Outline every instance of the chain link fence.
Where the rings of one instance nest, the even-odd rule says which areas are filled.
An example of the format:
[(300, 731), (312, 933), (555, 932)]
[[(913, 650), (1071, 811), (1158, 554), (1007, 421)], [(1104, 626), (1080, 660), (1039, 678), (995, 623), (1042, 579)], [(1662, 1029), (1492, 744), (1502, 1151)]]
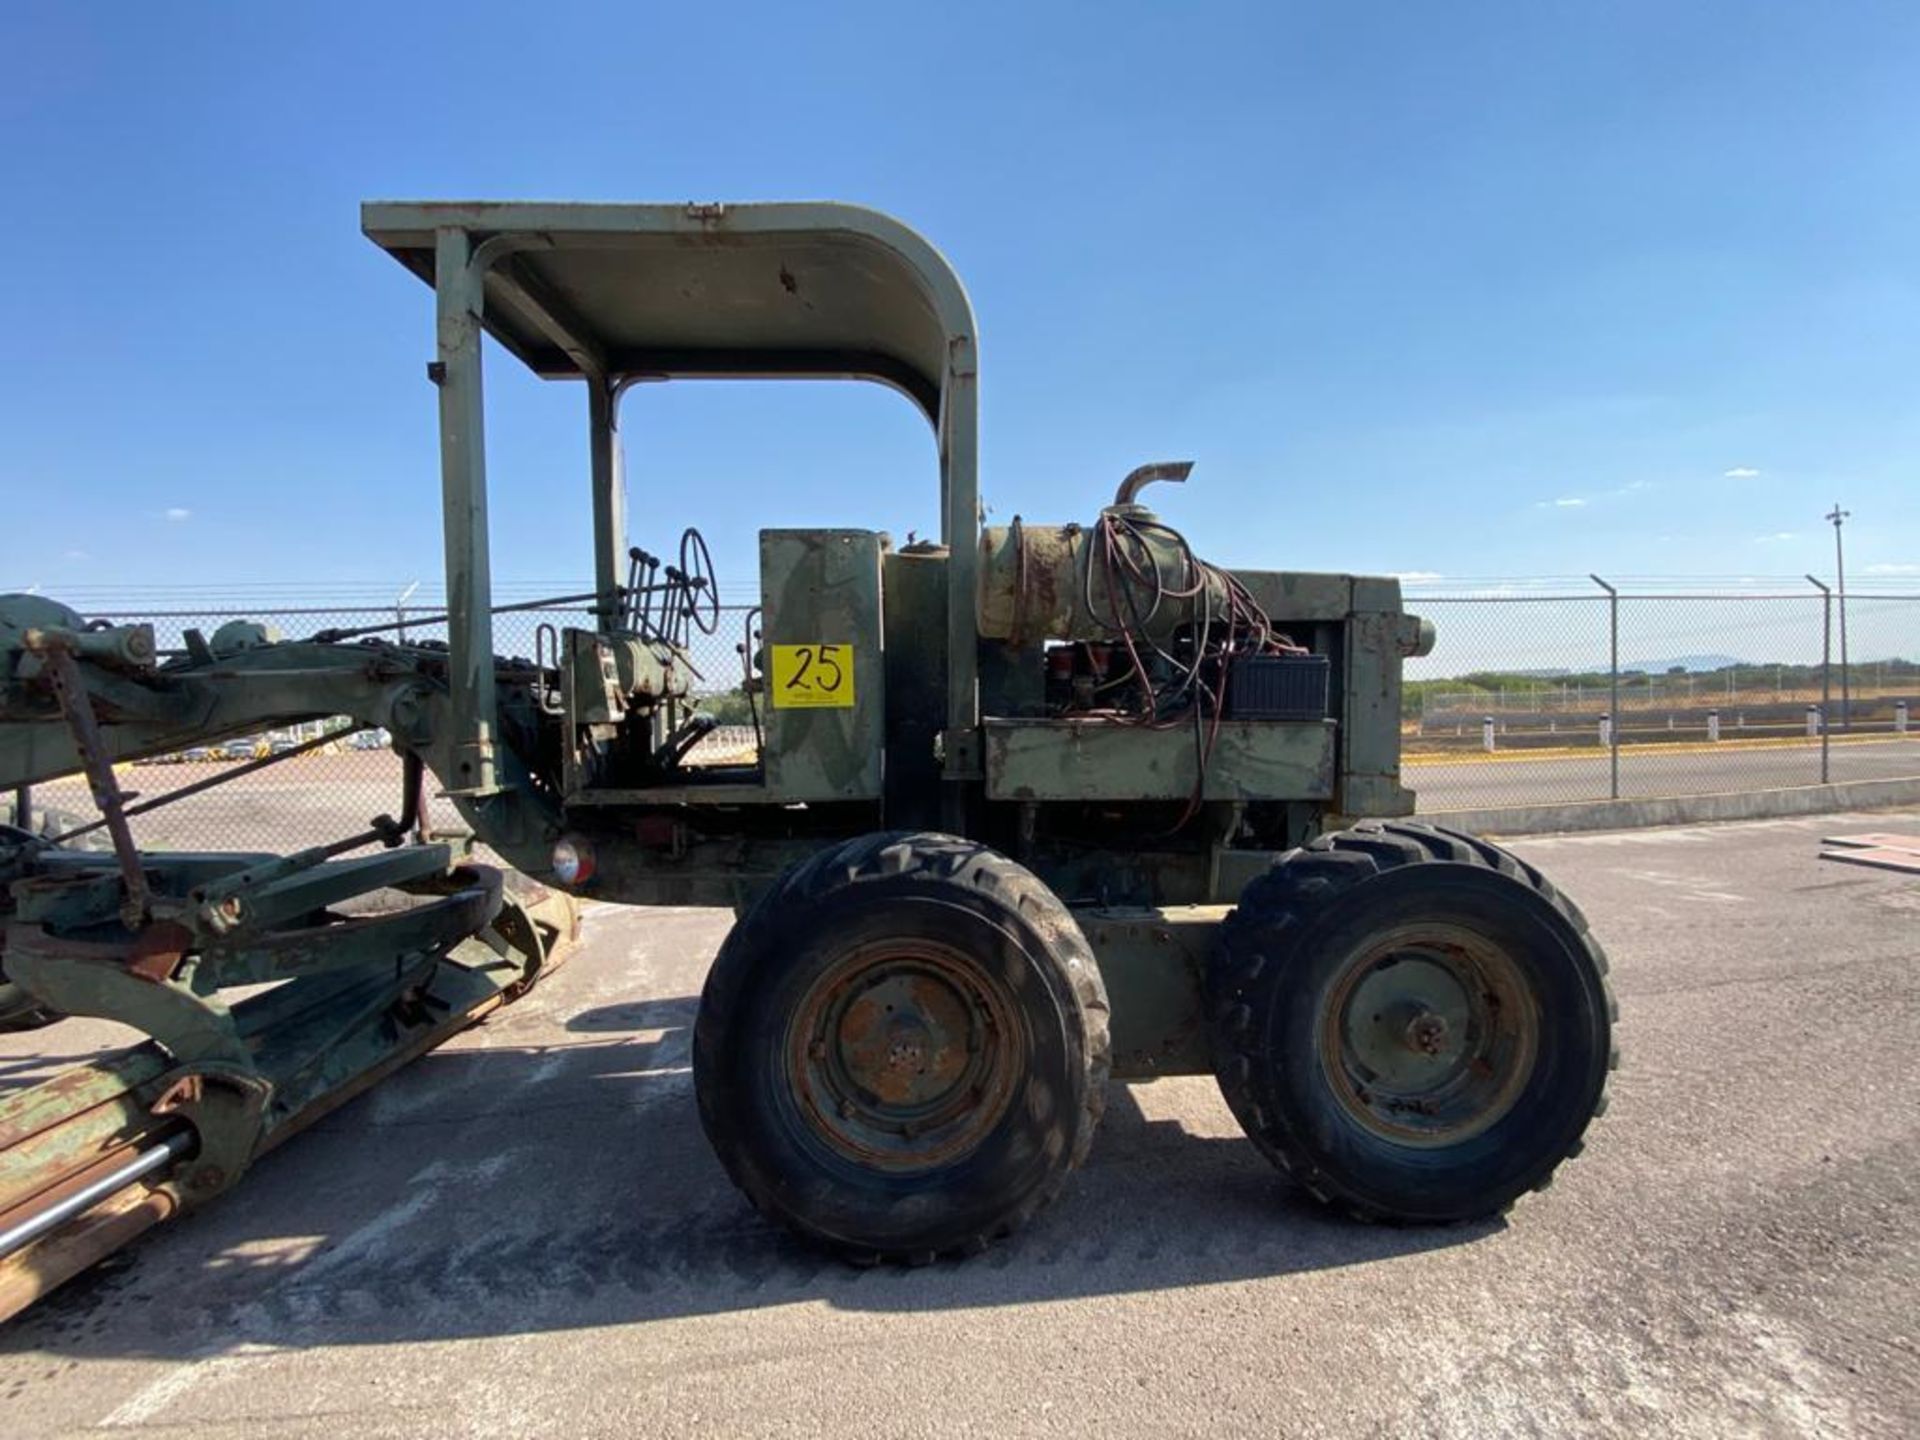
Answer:
[[(1840, 605), (1814, 586), (1803, 593), (1625, 595), (1598, 585), (1591, 592), (1423, 594), (1407, 604), (1438, 627), (1435, 652), (1407, 663), (1403, 723), (1405, 775), (1425, 812), (1777, 788), (1847, 780), (1920, 776), (1920, 595), (1849, 595), (1845, 606), (1847, 664), (1841, 664)], [(325, 721), (188, 750), (123, 768), (122, 786), (148, 798), (334, 732), (335, 740), (132, 820), (136, 840), (149, 848), (288, 850), (337, 838), (401, 807), (401, 766), (381, 733), (343, 734), (344, 721)], [(445, 643), (438, 610), (390, 606), (252, 608), (209, 604), (192, 609), (98, 608), (103, 619), (152, 621), (162, 651), (180, 651), (188, 628), (207, 633), (243, 613), (286, 639), (378, 626), (413, 643)], [(696, 694), (721, 723), (694, 751), (695, 759), (747, 758), (754, 738), (740, 683), (751, 607), (728, 604), (712, 634), (694, 632), (689, 648)], [(503, 611), (495, 617), (495, 646), (506, 656), (551, 658), (558, 630), (594, 624), (590, 609), (578, 604)], [(60, 827), (97, 818), (84, 781), (77, 777), (34, 788), (31, 808)], [(428, 799), (428, 827), (454, 827), (458, 820), (448, 801)]]
[(1852, 595), (1846, 600), (1847, 662), (1842, 665), (1838, 599), (1813, 584), (1801, 593), (1627, 595), (1599, 580), (1590, 592), (1421, 596), (1408, 605), (1435, 622), (1439, 640), (1432, 655), (1407, 662), (1403, 732), (1404, 773), (1424, 812), (1745, 791), (1853, 780), (1920, 777), (1920, 595)]
[[(344, 716), (206, 745), (120, 767), (120, 783), (129, 796), (150, 798), (317, 740), (320, 746), (131, 819), (133, 837), (143, 848), (286, 851), (330, 841), (362, 828), (377, 814), (399, 815), (403, 806), (402, 765), (383, 731), (353, 732)], [(161, 655), (185, 653), (185, 632), (193, 628), (208, 636), (238, 615), (265, 626), (273, 638), (306, 639), (328, 632), (379, 629), (379, 635), (433, 646), (447, 643), (442, 610), (403, 606), (250, 608), (240, 605), (192, 609), (126, 609), (89, 614), (121, 623), (152, 622)], [(690, 752), (695, 761), (750, 757), (755, 738), (742, 690), (743, 660), (740, 650), (753, 607), (722, 606), (712, 634), (695, 629), (686, 647), (694, 673), (692, 691), (721, 723)], [(528, 659), (555, 654), (558, 631), (595, 626), (593, 611), (581, 605), (506, 610), (495, 615), (494, 638), (499, 655)], [(31, 825), (53, 833), (99, 818), (83, 776), (35, 786), (25, 800)], [(460, 827), (452, 803), (434, 796), (430, 783), (425, 819), (428, 830)], [(0, 819), (20, 804), (17, 795), (12, 806), (0, 802)], [(94, 831), (92, 840), (104, 845), (104, 831)]]

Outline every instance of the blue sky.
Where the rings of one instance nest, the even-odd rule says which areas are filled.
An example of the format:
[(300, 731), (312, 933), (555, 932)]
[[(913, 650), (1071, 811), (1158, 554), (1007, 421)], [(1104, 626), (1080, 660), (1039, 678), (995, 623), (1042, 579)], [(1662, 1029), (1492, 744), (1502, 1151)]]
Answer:
[[(1793, 575), (1833, 564), (1825, 509), (1843, 500), (1854, 576), (1920, 583), (1920, 8), (1910, 4), (665, 6), (463, 5), (457, 25), (426, 7), (15, 4), (0, 12), (0, 245), (11, 342), (0, 347), (0, 478), (9, 524), (0, 582), (60, 593), (274, 585), (384, 593), (440, 569), (429, 294), (357, 233), (362, 198), (850, 199), (893, 211), (941, 245), (966, 279), (982, 329), (984, 495), (998, 517), (1086, 521), (1136, 462), (1194, 457), (1194, 482), (1159, 505), (1210, 556), (1232, 564), (1444, 575)], [(933, 445), (910, 407), (872, 386), (688, 385), (641, 391), (626, 414), (633, 539), (657, 548), (690, 522), (707, 528), (729, 590), (748, 590), (756, 526), (799, 523), (935, 529)], [(581, 394), (527, 378), (498, 351), (489, 372), (496, 572), (505, 589), (577, 578), (590, 569)]]

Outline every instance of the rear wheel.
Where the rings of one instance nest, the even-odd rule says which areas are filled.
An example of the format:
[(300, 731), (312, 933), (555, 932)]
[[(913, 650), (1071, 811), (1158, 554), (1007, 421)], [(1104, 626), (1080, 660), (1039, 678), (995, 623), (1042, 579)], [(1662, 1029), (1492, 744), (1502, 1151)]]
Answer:
[(1093, 956), (1071, 914), (1041, 882), (1014, 862), (973, 842), (932, 834), (881, 834), (840, 845), (798, 866), (749, 910), (722, 946), (704, 989), (694, 1043), (694, 1073), (703, 1125), (730, 1176), (757, 1207), (807, 1239), (857, 1260), (923, 1261), (978, 1249), (1016, 1227), (1055, 1195), (1087, 1152), (1103, 1104), (1108, 1065), (1107, 1004)]
[(1588, 1122), (1603, 1109), (1606, 1077), (1615, 1063), (1605, 957), (1581, 914), (1536, 871), (1490, 842), (1414, 822), (1388, 822), (1323, 836), (1251, 884), (1226, 923), (1208, 981), (1217, 1067), (1223, 1093), (1255, 1145), (1317, 1197), (1366, 1218), (1442, 1223), (1497, 1213), (1528, 1189), (1543, 1188), (1560, 1162), (1579, 1152)]

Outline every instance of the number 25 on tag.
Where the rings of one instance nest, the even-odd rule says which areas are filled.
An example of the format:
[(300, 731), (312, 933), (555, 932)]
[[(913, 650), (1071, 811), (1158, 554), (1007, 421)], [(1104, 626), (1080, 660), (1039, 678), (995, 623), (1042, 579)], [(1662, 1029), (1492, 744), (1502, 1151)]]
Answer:
[(851, 708), (854, 704), (854, 680), (853, 647), (845, 644), (772, 645), (771, 649), (770, 701), (775, 708)]

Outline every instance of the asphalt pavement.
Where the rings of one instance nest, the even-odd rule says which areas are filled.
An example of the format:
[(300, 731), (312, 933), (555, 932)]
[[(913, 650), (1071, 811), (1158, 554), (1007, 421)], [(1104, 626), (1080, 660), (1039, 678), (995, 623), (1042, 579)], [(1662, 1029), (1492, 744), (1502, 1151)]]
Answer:
[[(984, 1435), (1909, 1435), (1920, 1433), (1920, 1046), (1920, 879), (1816, 861), (1820, 835), (1920, 828), (1920, 816), (1872, 815), (1522, 840), (1516, 847), (1579, 900), (1613, 957), (1625, 1062), (1585, 1155), (1503, 1221), (1437, 1230), (1360, 1226), (1320, 1213), (1251, 1150), (1206, 1078), (1118, 1088), (1089, 1163), (1062, 1200), (1016, 1239), (974, 1260), (914, 1270), (855, 1270), (817, 1257), (763, 1227), (729, 1186), (703, 1140), (691, 1100), (687, 1049), (695, 995), (727, 917), (708, 911), (595, 909), (580, 953), (531, 996), (402, 1073), (258, 1166), (238, 1192), (147, 1239), (0, 1331), (0, 1430), (11, 1440), (102, 1431), (215, 1436)], [(62, 1052), (59, 1028), (4, 1042), (0, 1073)]]

